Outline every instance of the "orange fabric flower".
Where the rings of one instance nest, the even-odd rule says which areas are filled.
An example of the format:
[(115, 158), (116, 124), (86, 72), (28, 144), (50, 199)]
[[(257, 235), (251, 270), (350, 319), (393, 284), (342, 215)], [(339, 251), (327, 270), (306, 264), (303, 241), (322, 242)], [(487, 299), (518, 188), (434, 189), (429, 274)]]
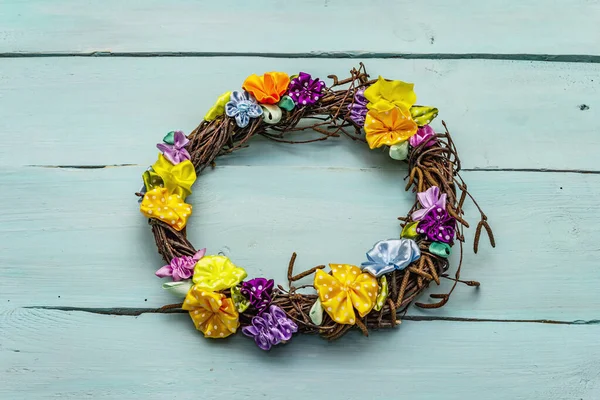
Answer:
[(290, 78), (285, 72), (268, 72), (261, 76), (254, 74), (249, 76), (243, 83), (242, 88), (253, 95), (259, 103), (268, 104), (275, 104), (279, 102), (281, 97), (286, 91), (290, 83)]
[(406, 141), (417, 132), (418, 126), (413, 120), (409, 110), (397, 107), (395, 107), (388, 111), (378, 111), (373, 109), (368, 112), (366, 116), (364, 128), (367, 141), (371, 149), (377, 148), (386, 145), (391, 146)]

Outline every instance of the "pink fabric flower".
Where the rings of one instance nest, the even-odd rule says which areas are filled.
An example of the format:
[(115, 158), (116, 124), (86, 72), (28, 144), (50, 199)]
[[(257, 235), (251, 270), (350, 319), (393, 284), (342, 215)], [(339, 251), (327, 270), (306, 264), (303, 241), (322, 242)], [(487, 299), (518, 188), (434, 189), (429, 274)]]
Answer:
[(173, 281), (179, 281), (189, 279), (193, 274), (194, 268), (198, 260), (199, 260), (206, 254), (206, 248), (204, 248), (195, 253), (193, 257), (188, 256), (176, 257), (172, 259), (170, 263), (157, 270), (155, 274), (159, 277), (172, 277)]
[(409, 138), (409, 144), (413, 147), (418, 147), (421, 143), (426, 142), (425, 147), (429, 147), (434, 145), (437, 141), (436, 134), (432, 127), (430, 125), (426, 125), (417, 129), (417, 133)]
[(436, 186), (432, 186), (424, 192), (417, 193), (417, 198), (422, 207), (423, 208), (419, 209), (412, 213), (411, 217), (413, 221), (419, 221), (432, 210), (437, 208), (441, 208), (442, 210), (446, 210), (447, 194), (444, 193), (440, 196), (440, 189)]
[(190, 160), (191, 158), (190, 153), (184, 148), (190, 142), (182, 131), (175, 131), (173, 139), (173, 144), (160, 143), (156, 145), (158, 149), (163, 152), (164, 157), (174, 165), (178, 164), (186, 160)]

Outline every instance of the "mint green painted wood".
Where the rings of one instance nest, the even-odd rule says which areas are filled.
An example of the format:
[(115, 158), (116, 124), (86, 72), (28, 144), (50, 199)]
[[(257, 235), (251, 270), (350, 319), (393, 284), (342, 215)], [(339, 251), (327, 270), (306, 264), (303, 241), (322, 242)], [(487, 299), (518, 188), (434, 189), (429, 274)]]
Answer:
[(139, 1), (101, 0), (82, 2), (75, 0), (1, 0), (0, 8), (0, 52), (190, 52), (361, 53), (471, 53), (600, 54), (600, 34), (596, 26), (600, 18), (600, 6), (596, 1), (576, 0), (547, 1), (543, 0), (525, 0), (509, 4), (501, 0), (462, 0), (396, 1), (372, 0), (367, 3), (357, 0), (251, 1), (173, 1), (147, 0)]
[(0, 364), (0, 398), (20, 400), (62, 398), (78, 400), (83, 398), (149, 400), (204, 398), (209, 399), (229, 399), (284, 398), (293, 400), (326, 398), (355, 400), (407, 398), (413, 400), (443, 399), (448, 400), (480, 399), (493, 400), (520, 399), (577, 399), (594, 400), (600, 397), (600, 341), (600, 325), (567, 326), (543, 324), (462, 323), (436, 322), (405, 322), (393, 331), (377, 332), (365, 339), (355, 331), (338, 342), (328, 343), (314, 337), (294, 337), (290, 343), (265, 354), (247, 338), (238, 336), (222, 341), (204, 339), (193, 327), (187, 315), (145, 315), (137, 318), (102, 316), (85, 313), (32, 310), (0, 311)]
[[(156, 252), (152, 236), (133, 194), (141, 183), (139, 166), (95, 170), (68, 170), (52, 168), (20, 168), (0, 173), (0, 180), (12, 189), (0, 197), (0, 209), (12, 211), (3, 215), (0, 234), (0, 306), (158, 307), (177, 301), (161, 288), (161, 281), (153, 273), (163, 264)], [(198, 248), (207, 247), (209, 254), (223, 252), (248, 271), (250, 277), (268, 276), (285, 285), (287, 264), (292, 252), (298, 252), (297, 271), (332, 262), (358, 264), (364, 260), (364, 254), (377, 240), (398, 237), (400, 231), (396, 218), (411, 208), (413, 195), (403, 190), (406, 171), (401, 163), (392, 163), (386, 153), (380, 153), (382, 169), (233, 166), (225, 166), (201, 175), (189, 200), (195, 207), (187, 229), (191, 240)], [(410, 309), (411, 314), (474, 318), (584, 320), (600, 319), (600, 271), (596, 266), (600, 251), (596, 243), (600, 236), (599, 175), (502, 172), (465, 172), (464, 177), (488, 215), (497, 237), (498, 249), (492, 250), (484, 237), (480, 254), (474, 255), (467, 246), (462, 278), (482, 281), (481, 289), (459, 286), (447, 307), (437, 310)], [(431, 287), (430, 294), (448, 290), (451, 282), (444, 282), (441, 288)], [(476, 222), (476, 211), (470, 206), (467, 216), (472, 223)], [(266, 151), (262, 157), (273, 158), (274, 152)], [(23, 195), (34, 187), (36, 196)], [(472, 229), (466, 232), (470, 242), (474, 233)], [(457, 266), (456, 250), (451, 264)]]
[[(248, 74), (274, 70), (293, 72), (304, 70), (322, 77), (334, 73), (343, 78), (359, 60), (329, 60), (241, 58), (102, 58), (0, 59), (2, 71), (0, 123), (0, 165), (38, 165), (151, 164), (156, 157), (155, 143), (173, 129), (191, 130), (201, 121), (206, 111), (224, 90), (239, 88)], [(419, 103), (436, 105), (441, 112), (434, 124), (439, 130), (441, 119), (447, 121), (462, 155), (464, 168), (513, 168), (598, 169), (596, 158), (588, 155), (600, 153), (600, 118), (595, 117), (600, 105), (600, 64), (584, 64), (467, 60), (449, 61), (413, 60), (366, 60), (372, 76), (380, 75), (415, 82)], [(346, 148), (327, 142), (301, 146), (261, 145), (218, 161), (260, 165), (380, 166), (378, 155), (352, 143)], [(30, 138), (27, 151), (16, 151), (10, 140), (20, 133)], [(266, 147), (276, 154), (268, 158), (260, 156)], [(586, 104), (590, 109), (581, 111), (580, 104)]]

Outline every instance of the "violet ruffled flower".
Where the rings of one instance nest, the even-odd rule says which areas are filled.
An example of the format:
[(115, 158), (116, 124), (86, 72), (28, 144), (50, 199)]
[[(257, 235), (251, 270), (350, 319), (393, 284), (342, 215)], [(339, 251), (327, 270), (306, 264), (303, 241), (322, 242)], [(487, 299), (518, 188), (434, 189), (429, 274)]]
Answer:
[(442, 210), (446, 210), (447, 194), (444, 193), (440, 195), (440, 189), (436, 186), (432, 186), (424, 192), (420, 192), (417, 194), (417, 198), (422, 207), (411, 214), (412, 221), (419, 221), (434, 208), (441, 208)]
[(361, 90), (356, 91), (354, 97), (354, 102), (348, 106), (350, 113), (350, 119), (360, 126), (364, 125), (366, 115), (368, 111), (367, 106), (368, 102), (364, 95), (364, 89), (359, 89)]
[(413, 147), (418, 147), (421, 143), (426, 142), (425, 147), (430, 147), (434, 145), (437, 140), (436, 133), (430, 125), (426, 125), (417, 129), (417, 133), (409, 138), (409, 144)]
[(255, 342), (260, 349), (267, 351), (273, 346), (291, 339), (293, 333), (298, 332), (298, 326), (290, 319), (287, 316), (283, 310), (276, 306), (272, 305), (267, 313), (252, 318), (251, 325), (243, 327), (242, 331), (244, 335), (254, 338)]
[(188, 279), (193, 275), (194, 268), (198, 260), (199, 260), (206, 254), (206, 249), (204, 248), (195, 253), (192, 257), (188, 256), (176, 257), (172, 259), (170, 263), (157, 270), (155, 274), (159, 277), (172, 277), (174, 282)]
[(317, 78), (316, 79), (312, 79), (311, 75), (301, 71), (298, 76), (290, 81), (289, 90), (289, 95), (296, 104), (301, 105), (311, 105), (316, 103), (322, 95), (322, 92), (325, 87), (325, 83)]
[(263, 114), (263, 110), (257, 103), (255, 99), (248, 92), (233, 91), (230, 97), (230, 101), (226, 104), (225, 109), (226, 115), (230, 117), (235, 117), (236, 124), (241, 128), (246, 127), (249, 123), (251, 118), (258, 118)]
[(453, 240), (455, 233), (455, 219), (449, 215), (447, 211), (440, 207), (438, 207), (433, 209), (422, 218), (417, 228), (417, 232), (421, 234), (425, 234), (430, 241), (437, 241), (445, 243), (449, 243)]
[(263, 278), (256, 278), (248, 281), (242, 282), (240, 292), (249, 300), (251, 305), (257, 309), (259, 314), (264, 312), (271, 302), (271, 296), (274, 285), (274, 280)]
[(190, 160), (191, 158), (190, 153), (184, 148), (190, 142), (182, 131), (175, 131), (173, 138), (173, 144), (160, 143), (156, 146), (159, 150), (163, 152), (164, 157), (174, 165), (178, 164), (186, 160)]

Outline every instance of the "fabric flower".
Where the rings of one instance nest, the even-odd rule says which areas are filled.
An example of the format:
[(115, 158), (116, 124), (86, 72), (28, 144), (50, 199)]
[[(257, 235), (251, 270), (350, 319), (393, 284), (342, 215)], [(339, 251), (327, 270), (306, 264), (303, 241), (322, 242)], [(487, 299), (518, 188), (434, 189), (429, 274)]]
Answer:
[(152, 165), (152, 169), (162, 178), (164, 186), (170, 193), (181, 196), (184, 200), (188, 195), (192, 193), (191, 188), (196, 179), (196, 174), (194, 166), (190, 160), (185, 160), (177, 164), (172, 164), (166, 157), (159, 153), (158, 160)]
[(421, 209), (417, 210), (411, 214), (412, 221), (418, 221), (422, 219), (425, 215), (435, 208), (440, 208), (444, 211), (446, 208), (447, 196), (445, 193), (440, 196), (440, 189), (436, 186), (432, 186), (424, 192), (417, 193), (417, 198), (422, 207)]
[(276, 306), (272, 305), (267, 313), (263, 313), (262, 315), (253, 317), (250, 325), (242, 328), (242, 333), (247, 336), (254, 338), (255, 342), (260, 349), (267, 351), (273, 346), (291, 339), (293, 333), (298, 332), (298, 326), (290, 319), (287, 316), (283, 310)]
[(403, 238), (401, 239), (391, 239), (377, 242), (366, 254), (368, 261), (361, 263), (362, 269), (376, 277), (389, 273), (395, 270), (401, 271), (420, 258), (421, 253), (418, 245), (414, 240)]
[(218, 97), (218, 98), (214, 105), (209, 109), (204, 118), (205, 121), (212, 121), (225, 113), (225, 109), (226, 105), (230, 100), (231, 95), (231, 91), (227, 91)]
[(234, 265), (227, 257), (218, 255), (205, 256), (197, 262), (194, 269), (193, 280), (194, 284), (201, 289), (209, 291), (221, 291), (233, 287), (243, 280), (247, 275), (245, 270)]
[(266, 104), (277, 104), (280, 100), (281, 96), (286, 92), (290, 83), (290, 78), (285, 72), (268, 72), (261, 76), (254, 74), (249, 76), (244, 82), (242, 86), (243, 89), (253, 95), (259, 103)]
[(182, 131), (175, 131), (173, 140), (174, 142), (172, 145), (164, 143), (158, 143), (156, 147), (160, 150), (168, 161), (175, 165), (187, 160), (191, 159), (190, 153), (184, 148), (190, 142)]
[(274, 285), (274, 280), (263, 278), (256, 278), (251, 280), (242, 282), (240, 292), (249, 299), (250, 303), (258, 310), (258, 314), (261, 314), (268, 306), (271, 302), (271, 295)]
[(455, 219), (449, 215), (445, 209), (439, 207), (433, 209), (422, 218), (416, 231), (421, 234), (425, 234), (430, 241), (437, 241), (445, 243), (449, 243), (453, 240), (455, 233)]
[(300, 71), (299, 76), (292, 79), (289, 86), (289, 95), (297, 105), (312, 105), (316, 103), (322, 95), (322, 92), (325, 87), (325, 83), (317, 78), (318, 79), (312, 79), (311, 75)]
[(186, 297), (183, 304), (182, 309), (189, 311), (189, 314), (192, 319), (197, 330), (203, 332), (205, 337), (210, 338), (223, 338), (235, 333), (239, 325), (239, 315), (231, 299), (220, 293), (207, 292), (195, 285), (191, 288)]
[(202, 258), (206, 254), (206, 249), (204, 248), (195, 253), (192, 257), (188, 256), (174, 257), (169, 264), (166, 265), (157, 270), (155, 274), (161, 278), (169, 276), (173, 278), (173, 281), (178, 281), (188, 279), (192, 277), (196, 262)]
[(325, 310), (335, 322), (342, 324), (354, 324), (356, 318), (354, 310), (356, 308), (361, 318), (369, 313), (375, 305), (375, 301), (378, 289), (377, 280), (370, 274), (361, 272), (360, 268), (356, 266), (343, 264), (329, 264), (333, 274), (330, 275), (319, 269), (315, 274), (314, 282), (314, 286), (318, 293), (322, 304)]
[(192, 206), (183, 202), (180, 195), (172, 194), (165, 188), (154, 188), (145, 194), (140, 207), (140, 211), (149, 218), (153, 218), (161, 220), (179, 231), (185, 227), (188, 218), (192, 213)]
[(364, 127), (366, 139), (371, 149), (377, 148), (386, 145), (391, 146), (407, 140), (417, 132), (417, 126), (411, 118), (408, 110), (395, 107), (387, 111), (370, 110), (367, 114)]
[(364, 91), (364, 95), (369, 102), (367, 106), (369, 110), (388, 111), (396, 107), (408, 110), (416, 103), (416, 95), (413, 90), (414, 84), (401, 81), (387, 80), (379, 76), (378, 80)]
[(246, 127), (249, 123), (251, 118), (256, 118), (262, 115), (263, 110), (249, 94), (245, 92), (233, 91), (230, 97), (230, 101), (226, 104), (225, 111), (227, 116), (231, 117), (235, 117), (236, 123), (240, 128)]
[(413, 147), (418, 147), (421, 143), (425, 142), (424, 147), (430, 147), (434, 145), (437, 140), (436, 133), (430, 125), (425, 125), (424, 127), (419, 127), (416, 134), (410, 137), (409, 144)]
[(354, 102), (348, 106), (350, 113), (350, 119), (360, 126), (363, 126), (365, 122), (365, 118), (367, 114), (367, 104), (368, 102), (364, 95), (365, 89), (363, 88), (356, 91), (354, 95)]

